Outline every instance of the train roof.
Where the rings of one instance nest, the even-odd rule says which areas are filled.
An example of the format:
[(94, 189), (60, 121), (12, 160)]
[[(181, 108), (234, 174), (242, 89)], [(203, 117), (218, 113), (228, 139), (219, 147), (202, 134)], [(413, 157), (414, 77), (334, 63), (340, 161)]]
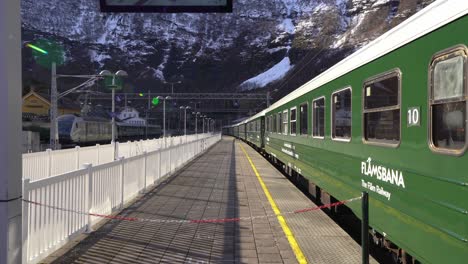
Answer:
[(244, 123), (256, 118), (263, 112), (263, 114), (307, 93), (364, 65), (411, 42), (453, 21), (467, 14), (468, 12), (468, 0), (438, 0), (428, 6), (412, 16), (400, 24), (369, 43), (316, 77), (279, 100), (263, 111), (249, 118)]

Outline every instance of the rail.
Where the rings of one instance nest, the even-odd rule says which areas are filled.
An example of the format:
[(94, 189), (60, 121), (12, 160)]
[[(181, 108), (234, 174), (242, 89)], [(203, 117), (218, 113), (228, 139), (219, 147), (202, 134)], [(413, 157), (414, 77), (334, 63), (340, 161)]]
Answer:
[(98, 145), (87, 147), (76, 147), (71, 149), (57, 150), (53, 151), (49, 149), (42, 152), (23, 154), (22, 158), (23, 160), (22, 175), (23, 179), (37, 180), (77, 170), (85, 163), (90, 163), (96, 165), (108, 163), (113, 161), (118, 157), (131, 157), (141, 155), (144, 151), (149, 152), (168, 147), (209, 137), (211, 134), (206, 133), (204, 134), (192, 135), (162, 138), (136, 141), (130, 141), (123, 143), (117, 142), (115, 148), (113, 144)]
[[(89, 163), (83, 164), (79, 170), (37, 180), (23, 179), (23, 199), (30, 202), (23, 204), (23, 263), (37, 263), (81, 233), (91, 231), (91, 227), (100, 219), (88, 214), (103, 215), (108, 215), (120, 209), (128, 202), (151, 185), (156, 185), (198, 155), (202, 153), (221, 139), (221, 134), (216, 134), (185, 142), (148, 152), (128, 158), (120, 157), (114, 161), (95, 166)], [(46, 207), (33, 206), (35, 203), (49, 205)]]

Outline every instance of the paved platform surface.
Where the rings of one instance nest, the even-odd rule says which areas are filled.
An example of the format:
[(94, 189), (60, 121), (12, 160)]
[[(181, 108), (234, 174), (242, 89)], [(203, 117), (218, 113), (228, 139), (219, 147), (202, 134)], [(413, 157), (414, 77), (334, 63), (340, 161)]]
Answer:
[[(110, 220), (97, 230), (89, 235), (62, 256), (52, 256), (53, 263), (298, 263), (298, 258), (275, 214), (269, 201), (247, 157), (249, 156), (279, 209), (284, 212), (316, 206), (259, 154), (247, 145), (230, 137), (226, 137), (205, 154), (192, 162), (161, 185), (150, 191), (135, 203), (122, 212), (120, 216), (150, 219), (168, 219), (172, 220), (205, 219), (246, 218), (236, 222), (208, 223), (172, 222), (167, 223), (141, 222)], [(306, 213), (284, 215), (287, 224), (303, 254), (309, 263), (361, 263), (360, 246), (320, 210)]]

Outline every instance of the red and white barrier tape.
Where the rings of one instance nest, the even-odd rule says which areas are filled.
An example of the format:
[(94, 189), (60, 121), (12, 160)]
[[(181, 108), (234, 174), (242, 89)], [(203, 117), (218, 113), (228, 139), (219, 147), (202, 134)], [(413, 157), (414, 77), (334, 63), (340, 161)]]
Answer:
[(301, 213), (313, 211), (322, 209), (329, 208), (341, 205), (361, 199), (360, 197), (353, 198), (324, 205), (287, 212), (284, 212), (279, 214), (275, 214), (255, 216), (232, 218), (208, 219), (189, 220), (169, 219), (150, 219), (144, 218), (128, 217), (99, 214), (95, 213), (90, 213), (82, 211), (63, 208), (58, 207), (44, 204), (38, 202), (32, 201), (25, 199), (21, 199), (25, 202), (33, 205), (40, 206), (60, 211), (69, 212), (78, 214), (82, 215), (91, 216), (109, 219), (127, 221), (149, 222), (162, 223), (220, 223), (237, 222), (245, 220), (250, 220), (262, 218), (273, 217), (280, 215), (288, 215)]

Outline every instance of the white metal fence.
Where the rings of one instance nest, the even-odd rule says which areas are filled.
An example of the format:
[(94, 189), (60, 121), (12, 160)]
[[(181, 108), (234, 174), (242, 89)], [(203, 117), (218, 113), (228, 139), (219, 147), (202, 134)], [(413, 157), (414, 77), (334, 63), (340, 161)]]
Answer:
[(199, 154), (203, 152), (221, 139), (221, 135), (217, 134), (175, 145), (127, 158), (119, 158), (118, 160), (95, 166), (88, 163), (83, 165), (81, 169), (63, 174), (36, 180), (32, 180), (28, 178), (23, 180), (23, 199), (31, 202), (23, 202), (23, 263), (37, 263), (79, 234), (91, 228), (100, 218), (89, 215), (89, 213), (107, 215), (122, 207), (127, 202), (133, 198), (150, 185), (157, 184), (165, 177), (169, 175)]
[(150, 152), (166, 147), (174, 146), (179, 144), (209, 137), (211, 134), (199, 134), (197, 135), (192, 135), (162, 138), (156, 139), (136, 141), (130, 141), (123, 143), (116, 143), (115, 148), (112, 144), (89, 146), (91, 147), (76, 147), (71, 149), (57, 150), (56, 151), (48, 150), (41, 152), (23, 154), (23, 172), (22, 170), (23, 179), (37, 180), (77, 170), (85, 163), (90, 163), (94, 165), (104, 164), (114, 161), (116, 157), (131, 157), (143, 154), (143, 152)]

